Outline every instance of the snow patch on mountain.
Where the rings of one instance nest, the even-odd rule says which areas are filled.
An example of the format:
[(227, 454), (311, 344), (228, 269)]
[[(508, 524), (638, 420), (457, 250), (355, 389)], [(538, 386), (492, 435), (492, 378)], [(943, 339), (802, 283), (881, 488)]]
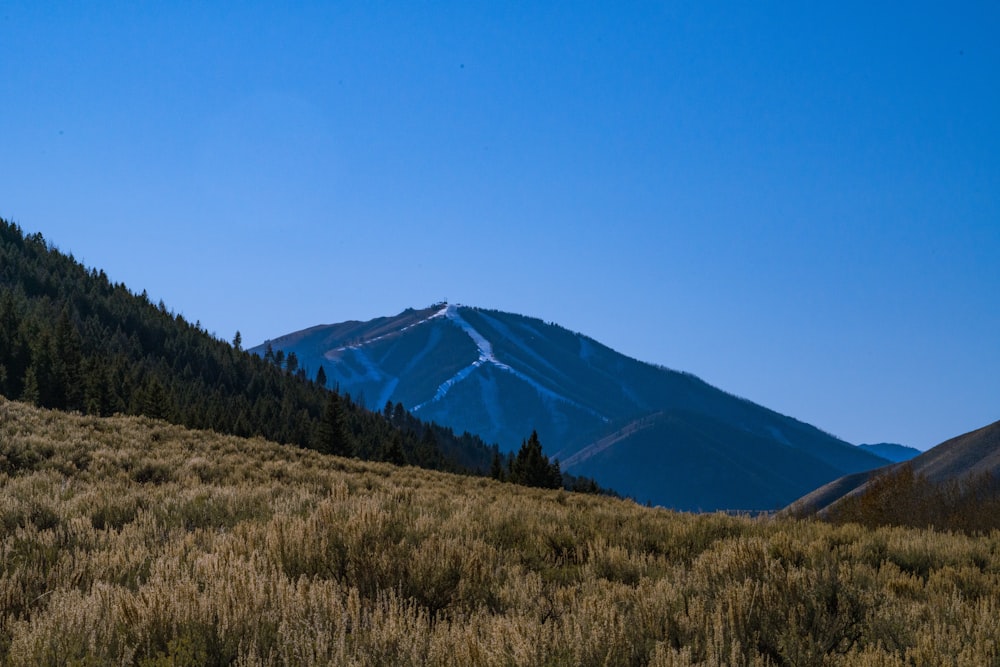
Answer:
[(483, 361), (481, 359), (468, 366), (458, 372), (439, 386), (433, 398), (429, 401), (414, 407), (412, 412), (416, 412), (428, 403), (438, 401), (442, 399), (454, 385), (468, 377), (474, 370), (482, 365)]
[(406, 326), (400, 329), (392, 331), (382, 335), (366, 339), (356, 344), (342, 346), (338, 348), (328, 351), (326, 355), (328, 359), (335, 359), (335, 354), (349, 350), (358, 350), (363, 346), (385, 339), (391, 336), (395, 336), (435, 319), (444, 316), (447, 309), (447, 306), (428, 317)]
[(363, 383), (370, 382), (376, 384), (379, 388), (376, 406), (384, 405), (399, 384), (399, 378), (390, 376), (384, 373), (365, 351), (358, 346), (350, 347), (328, 352), (324, 356), (328, 361), (336, 362), (350, 355), (357, 364), (361, 366), (365, 373), (361, 374), (351, 373), (350, 366), (340, 365), (341, 371), (334, 373), (334, 378), (338, 375), (343, 376), (343, 370), (347, 370), (353, 382)]
[(342, 348), (336, 351), (332, 351), (325, 354), (325, 358), (331, 361), (336, 361), (348, 354), (364, 369), (364, 374), (356, 377), (356, 381), (365, 382), (382, 382), (385, 378), (384, 374), (374, 362), (360, 347), (353, 346), (348, 348)]
[(476, 344), (479, 354), (478, 359), (441, 384), (431, 400), (415, 406), (412, 411), (415, 413), (428, 404), (443, 399), (454, 385), (468, 377), (471, 373), (481, 366), (487, 364), (511, 374), (530, 385), (542, 396), (547, 399), (565, 403), (594, 415), (606, 423), (610, 420), (595, 411), (549, 389), (523, 373), (497, 359), (493, 352), (492, 344), (465, 319), (460, 315), (458, 304), (446, 304), (443, 308), (428, 319), (444, 317), (463, 330)]
[[(552, 373), (562, 376), (562, 374), (555, 366), (524, 343), (522, 338), (513, 334), (510, 329), (505, 324), (483, 312), (477, 313), (481, 317), (503, 337), (510, 341), (513, 345), (526, 354), (532, 359), (547, 369)], [(520, 326), (526, 329), (536, 338), (541, 338), (542, 336), (538, 331), (525, 325)]]

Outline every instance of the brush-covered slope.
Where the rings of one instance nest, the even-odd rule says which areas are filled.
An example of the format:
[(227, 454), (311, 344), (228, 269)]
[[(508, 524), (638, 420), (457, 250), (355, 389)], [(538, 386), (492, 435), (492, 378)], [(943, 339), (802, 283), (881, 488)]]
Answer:
[(887, 461), (801, 422), (716, 389), (696, 377), (631, 359), (588, 337), (542, 321), (520, 315), (440, 303), (424, 310), (408, 310), (394, 317), (316, 327), (271, 340), (252, 351), (291, 354), (314, 375), (322, 367), (328, 381), (377, 408), (397, 401), (420, 417), (476, 434), (510, 452), (527, 434), (536, 429), (546, 450), (559, 459), (566, 471), (593, 476), (600, 483), (642, 500), (682, 509), (775, 509), (838, 475), (878, 467)]
[[(790, 506), (787, 511), (799, 515), (817, 514), (830, 515), (842, 508), (845, 502), (862, 497), (867, 493), (874, 500), (874, 492), (887, 491), (886, 480), (895, 479), (902, 482), (905, 478), (915, 483), (926, 482), (928, 493), (935, 487), (940, 490), (950, 487), (956, 495), (963, 495), (966, 484), (988, 485), (990, 479), (1000, 482), (1000, 421), (948, 440), (905, 462), (888, 465), (864, 475), (857, 475), (835, 480), (802, 497)], [(982, 487), (983, 491), (992, 494), (992, 490)], [(904, 502), (901, 496), (898, 503)]]
[(0, 664), (16, 667), (43, 665), (269, 665), (444, 666), (810, 664), (830, 665), (940, 664), (947, 656), (962, 656), (962, 664), (983, 665), (995, 662), (1000, 534), (977, 538), (912, 530), (874, 531), (816, 523), (677, 514), (603, 497), (524, 488), (483, 479), (325, 456), (313, 451), (183, 428), (142, 417), (99, 418), (44, 410), (0, 399)]

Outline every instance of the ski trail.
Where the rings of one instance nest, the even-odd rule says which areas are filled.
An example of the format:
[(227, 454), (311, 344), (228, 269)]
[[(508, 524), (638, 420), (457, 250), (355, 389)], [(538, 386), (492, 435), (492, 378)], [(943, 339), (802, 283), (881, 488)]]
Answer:
[(373, 338), (369, 338), (362, 341), (355, 345), (345, 345), (327, 352), (325, 356), (331, 360), (336, 353), (348, 350), (357, 350), (361, 347), (379, 341), (388, 337), (397, 335), (434, 319), (445, 316), (447, 306), (429, 317), (404, 327)]
[[(335, 362), (346, 352), (352, 352), (355, 358), (365, 369), (365, 375), (361, 376), (361, 381), (370, 381), (380, 385), (375, 405), (377, 410), (389, 400), (399, 383), (400, 378), (386, 375), (362, 348), (367, 345), (401, 333), (439, 317), (444, 316), (443, 308), (431, 316), (402, 328), (355, 344), (346, 345), (327, 351), (323, 356), (328, 360)], [(417, 363), (426, 354), (437, 340), (433, 337), (426, 347), (408, 365), (406, 371)]]
[(460, 315), (456, 304), (447, 304), (443, 309), (430, 318), (445, 317), (464, 331), (476, 344), (480, 357), (474, 362), (457, 373), (439, 386), (433, 398), (413, 408), (414, 413), (429, 404), (441, 400), (453, 386), (470, 375), (474, 370), (484, 364), (488, 364), (511, 374), (535, 388), (538, 393), (551, 400), (562, 402), (593, 415), (606, 423), (610, 420), (595, 411), (549, 389), (523, 373), (500, 361), (495, 357), (491, 343)]

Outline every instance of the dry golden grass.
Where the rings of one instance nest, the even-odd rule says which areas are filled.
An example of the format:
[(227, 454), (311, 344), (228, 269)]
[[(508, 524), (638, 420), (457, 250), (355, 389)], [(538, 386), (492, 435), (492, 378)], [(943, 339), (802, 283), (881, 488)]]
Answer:
[(523, 488), (491, 481), (328, 457), (272, 444), (192, 431), (142, 418), (99, 419), (39, 410), (0, 400), (0, 664), (19, 665), (874, 665), (1000, 665), (1000, 533), (979, 537), (923, 531), (673, 513), (613, 499)]

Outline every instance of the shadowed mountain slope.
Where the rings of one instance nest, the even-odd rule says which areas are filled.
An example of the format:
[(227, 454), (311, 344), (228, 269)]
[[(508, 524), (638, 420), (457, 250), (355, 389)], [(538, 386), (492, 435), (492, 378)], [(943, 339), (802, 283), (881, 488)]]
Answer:
[(695, 376), (631, 359), (581, 334), (526, 316), (448, 304), (437, 304), (427, 309), (405, 311), (394, 317), (314, 327), (277, 338), (251, 350), (259, 354), (290, 353), (313, 375), (322, 367), (328, 382), (376, 409), (398, 402), (421, 418), (480, 435), (486, 442), (497, 442), (503, 451), (512, 451), (532, 429), (568, 472), (587, 475), (636, 499), (683, 509), (773, 509), (842, 474), (877, 468), (887, 461), (817, 429), (712, 387)]
[(869, 452), (893, 462), (901, 462), (909, 460), (919, 455), (921, 451), (915, 448), (893, 443), (878, 443), (876, 444), (859, 444), (858, 447)]

